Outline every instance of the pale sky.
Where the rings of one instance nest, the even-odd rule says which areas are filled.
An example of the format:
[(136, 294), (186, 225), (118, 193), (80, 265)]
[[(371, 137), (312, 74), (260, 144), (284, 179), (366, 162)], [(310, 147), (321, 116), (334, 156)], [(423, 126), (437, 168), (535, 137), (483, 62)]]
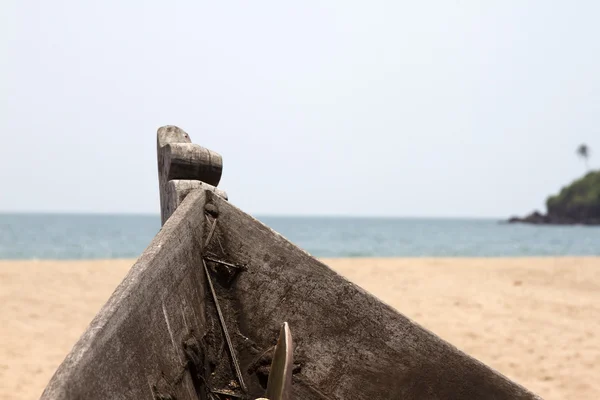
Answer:
[(584, 163), (575, 156), (575, 149), (582, 141), (592, 148), (591, 166), (600, 167), (600, 2), (594, 1), (246, 1), (52, 1), (4, 0), (0, 6), (0, 182), (0, 211), (159, 213), (155, 139), (158, 126), (176, 124), (188, 132), (194, 142), (223, 154), (224, 170), (220, 187), (227, 191), (231, 202), (251, 214), (503, 217), (544, 208), (545, 197), (585, 172)]

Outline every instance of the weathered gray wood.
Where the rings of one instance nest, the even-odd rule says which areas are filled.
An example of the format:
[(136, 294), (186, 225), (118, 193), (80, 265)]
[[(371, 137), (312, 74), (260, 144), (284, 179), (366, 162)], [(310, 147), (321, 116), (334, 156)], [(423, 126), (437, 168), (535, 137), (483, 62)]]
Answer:
[(227, 200), (228, 198), (227, 193), (213, 186), (200, 181), (188, 180), (171, 180), (166, 183), (164, 190), (162, 210), (161, 216), (165, 222), (183, 201), (188, 194), (194, 190), (199, 189), (203, 189), (208, 190)]
[[(453, 347), (342, 277), (264, 225), (236, 208), (212, 191), (191, 190), (63, 363), (42, 396), (42, 400), (63, 399), (205, 399), (208, 388), (223, 392), (240, 390), (230, 384), (236, 377), (214, 301), (209, 299), (202, 264), (203, 256), (209, 266), (206, 271), (213, 276), (215, 294), (250, 396), (261, 397), (265, 390), (265, 370), (282, 322), (288, 321), (295, 343), (294, 357), (298, 368), (293, 377), (293, 398), (306, 400), (479, 399), (538, 399), (533, 394)], [(196, 348), (190, 358), (189, 348)]]
[[(248, 371), (255, 355), (271, 347), (282, 322), (288, 322), (296, 343), (295, 358), (301, 365), (301, 371), (294, 375), (294, 398), (307, 400), (316, 399), (380, 400), (415, 399), (537, 399), (535, 395), (452, 346), (345, 279), (270, 229), (225, 201), (209, 193), (218, 222), (214, 237), (206, 250), (215, 257), (236, 264), (247, 265), (248, 270), (239, 272), (233, 286), (221, 286), (222, 307), (229, 312), (229, 329), (238, 331), (235, 344), (240, 350), (239, 358), (245, 361), (242, 370)], [(262, 388), (257, 384), (257, 376), (249, 374), (246, 378), (254, 397), (260, 397)]]
[[(159, 184), (161, 207), (161, 218), (163, 225), (179, 203), (168, 202), (174, 197), (167, 197), (167, 185), (170, 180), (194, 180), (203, 182), (214, 187), (218, 185), (222, 172), (222, 157), (217, 153), (196, 144), (192, 144), (189, 135), (181, 129), (175, 126), (165, 126), (158, 129), (157, 134), (157, 149)], [(176, 197), (185, 197), (185, 195), (180, 195)]]
[(45, 400), (153, 399), (166, 398), (195, 400), (199, 398), (188, 365), (184, 343), (200, 343), (206, 331), (205, 310), (205, 277), (198, 265), (199, 256), (201, 252), (204, 227), (203, 211), (205, 200), (205, 191), (195, 191), (189, 195), (157, 235), (96, 317), (57, 371), (41, 397)]
[[(58, 369), (42, 396), (42, 400), (109, 399), (207, 399), (208, 390), (223, 393), (240, 392), (238, 373), (246, 384), (250, 396), (259, 397), (264, 394), (270, 358), (281, 324), (287, 320), (294, 337), (296, 369), (293, 379), (294, 399), (372, 400), (413, 399), (538, 399), (533, 394), (455, 348), (348, 281), (267, 227), (228, 203), (225, 194), (209, 184), (218, 184), (222, 159), (190, 145), (188, 135), (177, 127), (162, 127), (158, 134), (161, 205), (164, 226)], [(214, 296), (208, 297), (206, 274), (210, 274)], [(201, 170), (215, 165), (218, 172)]]

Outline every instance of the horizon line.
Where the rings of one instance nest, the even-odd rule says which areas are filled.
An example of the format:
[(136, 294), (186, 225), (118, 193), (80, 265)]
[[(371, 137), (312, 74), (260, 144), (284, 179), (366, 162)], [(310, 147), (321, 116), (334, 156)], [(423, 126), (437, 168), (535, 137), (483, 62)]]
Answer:
[[(300, 213), (296, 214), (288, 213), (278, 213), (272, 214), (247, 212), (247, 214), (256, 217), (279, 218), (363, 218), (386, 219), (485, 219), (506, 220), (510, 217), (486, 216), (470, 216), (460, 215), (456, 216), (446, 215), (385, 215), (375, 214), (371, 215), (365, 214), (310, 214)], [(6, 211), (0, 210), (0, 215), (54, 215), (58, 216), (62, 215), (67, 216), (121, 216), (160, 217), (160, 212), (116, 212), (94, 211)]]

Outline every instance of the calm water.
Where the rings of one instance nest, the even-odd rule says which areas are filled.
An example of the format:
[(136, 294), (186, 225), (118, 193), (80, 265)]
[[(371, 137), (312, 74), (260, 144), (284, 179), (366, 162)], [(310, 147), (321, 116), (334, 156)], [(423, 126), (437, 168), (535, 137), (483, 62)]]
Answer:
[[(548, 227), (500, 224), (494, 220), (410, 219), (364, 218), (341, 218), (259, 217), (259, 219), (313, 255), (323, 257), (404, 256), (455, 256), (478, 257), (505, 256), (596, 255), (600, 255), (600, 228), (579, 226), (559, 227)], [(116, 215), (0, 214), (0, 259), (72, 259), (138, 257), (161, 227), (159, 215), (147, 216)]]

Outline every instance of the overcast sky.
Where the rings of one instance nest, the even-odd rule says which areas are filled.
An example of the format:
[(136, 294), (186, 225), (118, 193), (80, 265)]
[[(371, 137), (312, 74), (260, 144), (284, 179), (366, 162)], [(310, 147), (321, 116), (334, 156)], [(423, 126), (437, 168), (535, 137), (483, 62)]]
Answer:
[(0, 181), (0, 211), (115, 212), (155, 213), (159, 211), (155, 140), (157, 127), (171, 123), (187, 130), (193, 141), (224, 155), (224, 172), (220, 186), (228, 192), (231, 202), (251, 214), (435, 216), (502, 217), (543, 207), (546, 196), (586, 171), (574, 151), (582, 141), (592, 148), (591, 166), (600, 167), (600, 2), (514, 1), (218, 1), (52, 1), (4, 0), (0, 8)]

